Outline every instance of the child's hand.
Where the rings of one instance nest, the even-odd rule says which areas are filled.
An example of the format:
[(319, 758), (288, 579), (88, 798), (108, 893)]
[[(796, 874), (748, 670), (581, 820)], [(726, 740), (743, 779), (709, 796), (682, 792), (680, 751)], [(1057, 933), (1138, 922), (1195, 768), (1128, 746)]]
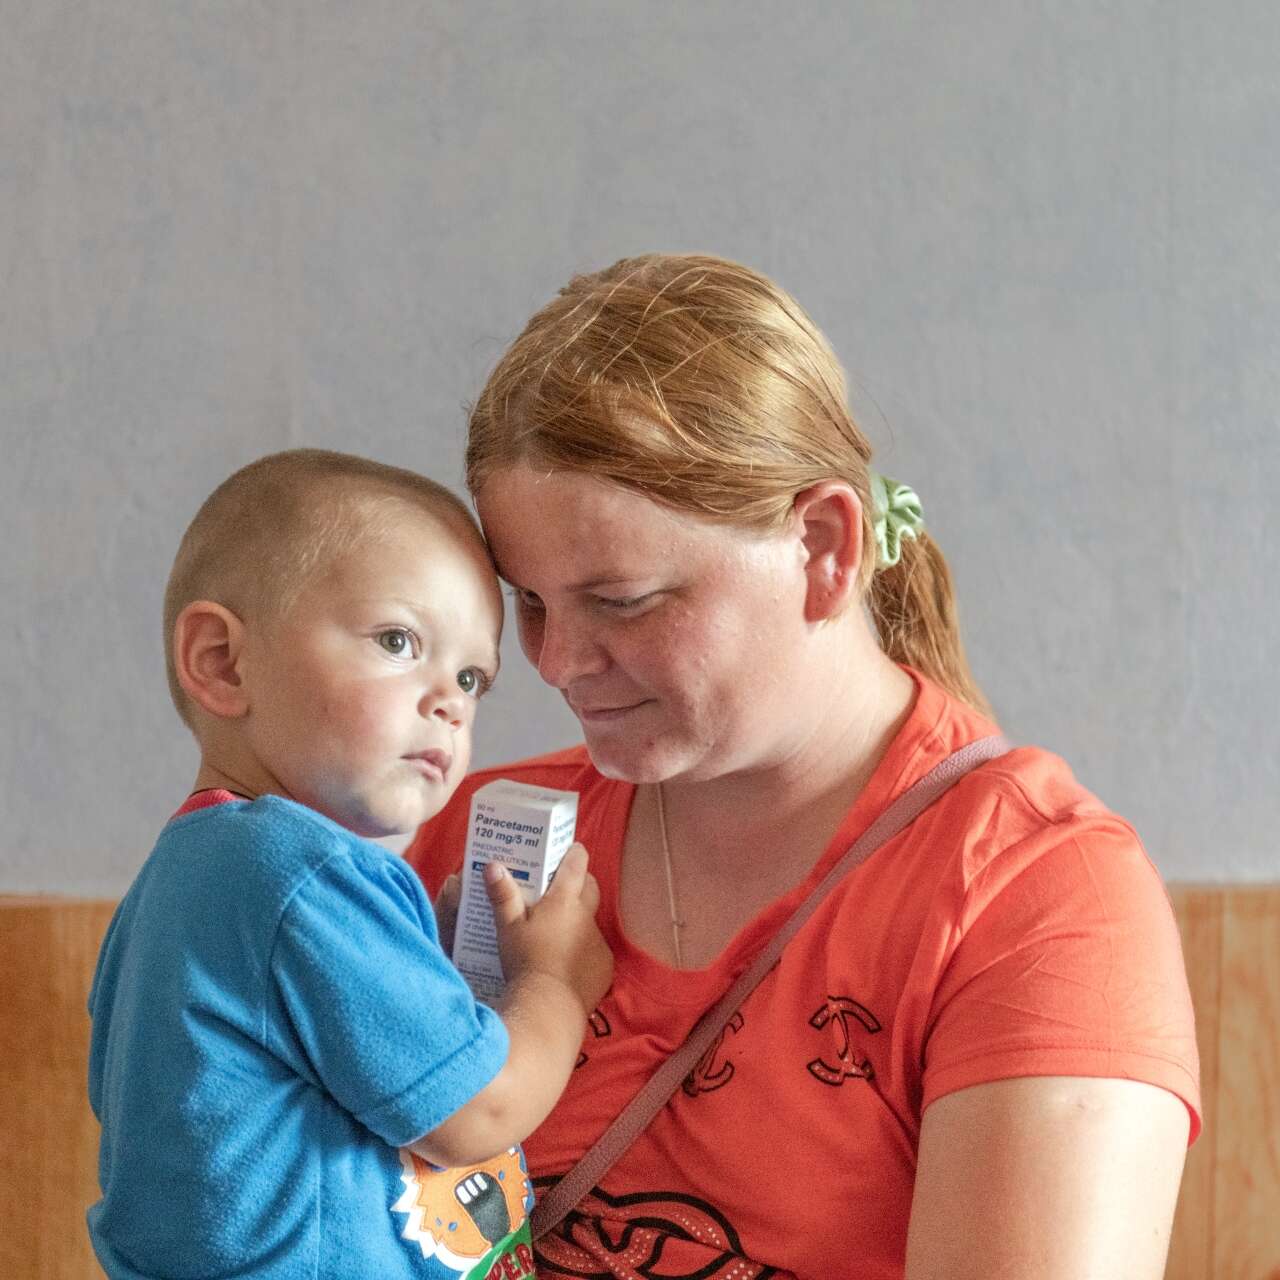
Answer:
[(594, 920), (600, 897), (598, 884), (587, 868), (587, 852), (581, 844), (574, 844), (561, 861), (552, 884), (540, 901), (528, 908), (517, 886), (505, 868), (493, 861), (485, 866), (485, 882), (497, 925), (499, 951), (505, 976), (509, 982), (528, 972), (537, 972), (560, 980), (575, 994), (588, 1016), (607, 991), (613, 974), (613, 957)]

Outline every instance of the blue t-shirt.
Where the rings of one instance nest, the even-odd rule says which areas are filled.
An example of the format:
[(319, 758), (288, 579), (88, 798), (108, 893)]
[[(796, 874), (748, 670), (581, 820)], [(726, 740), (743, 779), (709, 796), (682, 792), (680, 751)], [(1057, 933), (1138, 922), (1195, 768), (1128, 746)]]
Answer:
[(91, 993), (90, 1101), (102, 1127), (99, 1166), (102, 1199), (88, 1211), (90, 1232), (101, 1263), (112, 1278), (257, 1277), (265, 1278), (454, 1277), (472, 1267), (497, 1233), (517, 1226), (533, 1203), (519, 1148), (473, 1171), (441, 1171), (400, 1148), (438, 1126), (496, 1076), (508, 1053), (507, 1031), (492, 1010), (478, 1003), (440, 948), (433, 912), (417, 877), (399, 858), (291, 800), (265, 797), (196, 810), (171, 820), (118, 910), (104, 940)]

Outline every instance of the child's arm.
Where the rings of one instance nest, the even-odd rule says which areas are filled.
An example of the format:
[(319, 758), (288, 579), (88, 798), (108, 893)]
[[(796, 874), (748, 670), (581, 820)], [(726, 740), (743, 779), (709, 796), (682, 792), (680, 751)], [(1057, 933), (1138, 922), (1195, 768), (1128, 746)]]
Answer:
[(607, 990), (612, 977), (613, 958), (593, 919), (599, 902), (599, 888), (587, 869), (586, 851), (575, 845), (565, 856), (548, 891), (538, 903), (528, 908), (510, 875), (496, 862), (486, 866), (486, 884), (495, 913), (500, 951), (509, 986), (498, 1010), (509, 1032), (510, 1048), (506, 1063), (490, 1083), (440, 1125), (409, 1146), (438, 1166), (457, 1167), (480, 1162), (522, 1141), (539, 1125), (559, 1098), (577, 1059), (588, 1015)]

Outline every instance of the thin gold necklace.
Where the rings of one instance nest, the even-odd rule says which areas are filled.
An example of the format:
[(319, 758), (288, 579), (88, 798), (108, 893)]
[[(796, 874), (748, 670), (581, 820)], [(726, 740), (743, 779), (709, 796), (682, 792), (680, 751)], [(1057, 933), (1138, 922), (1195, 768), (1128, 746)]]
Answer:
[(684, 923), (679, 917), (674, 886), (672, 863), (667, 827), (662, 786), (660, 782), (655, 785), (658, 818), (665, 874), (674, 953), (677, 968), (684, 969), (680, 931)]

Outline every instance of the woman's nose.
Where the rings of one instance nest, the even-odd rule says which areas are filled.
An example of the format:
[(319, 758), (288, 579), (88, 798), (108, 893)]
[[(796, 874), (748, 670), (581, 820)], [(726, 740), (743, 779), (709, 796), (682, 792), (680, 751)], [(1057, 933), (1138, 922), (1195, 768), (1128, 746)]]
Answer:
[(543, 680), (555, 688), (566, 689), (575, 678), (602, 672), (608, 665), (608, 657), (603, 647), (582, 622), (545, 610), (538, 617), (536, 624), (521, 628), (522, 647)]

